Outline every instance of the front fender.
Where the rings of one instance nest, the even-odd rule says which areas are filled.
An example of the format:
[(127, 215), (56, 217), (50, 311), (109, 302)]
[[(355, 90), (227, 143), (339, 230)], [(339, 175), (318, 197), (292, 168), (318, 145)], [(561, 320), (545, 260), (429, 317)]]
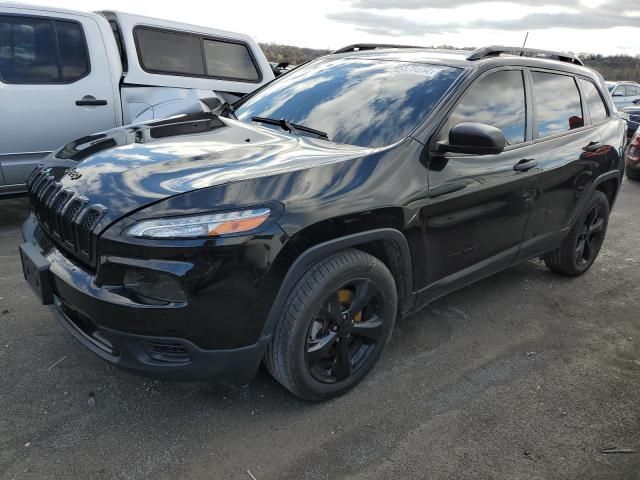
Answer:
[(303, 273), (312, 265), (329, 254), (352, 247), (379, 240), (390, 241), (399, 248), (402, 264), (401, 268), (404, 279), (404, 296), (409, 301), (404, 302), (404, 313), (412, 310), (414, 305), (413, 284), (413, 277), (410, 252), (408, 243), (404, 235), (398, 230), (391, 228), (382, 228), (353, 234), (330, 240), (311, 247), (298, 256), (289, 269), (282, 283), (270, 310), (261, 337), (271, 336), (281, 314), (288, 296)]

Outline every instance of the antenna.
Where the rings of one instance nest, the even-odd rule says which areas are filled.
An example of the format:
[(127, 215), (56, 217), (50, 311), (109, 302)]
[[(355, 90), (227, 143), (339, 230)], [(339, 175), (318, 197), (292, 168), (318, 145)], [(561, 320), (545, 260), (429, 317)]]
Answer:
[[(527, 40), (528, 40), (529, 32), (526, 32), (526, 35), (522, 46), (523, 50), (526, 46)], [(522, 52), (521, 55), (522, 57)]]

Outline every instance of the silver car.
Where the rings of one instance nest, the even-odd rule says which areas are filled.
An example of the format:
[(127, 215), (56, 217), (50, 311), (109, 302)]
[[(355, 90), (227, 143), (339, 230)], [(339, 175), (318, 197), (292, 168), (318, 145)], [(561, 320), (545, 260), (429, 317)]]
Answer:
[(630, 82), (624, 81), (616, 82), (606, 81), (607, 87), (613, 99), (614, 103), (618, 109), (640, 103), (640, 85), (634, 82)]

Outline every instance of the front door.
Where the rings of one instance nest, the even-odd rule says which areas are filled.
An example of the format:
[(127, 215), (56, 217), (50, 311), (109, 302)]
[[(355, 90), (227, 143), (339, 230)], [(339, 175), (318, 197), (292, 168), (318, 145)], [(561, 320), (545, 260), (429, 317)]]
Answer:
[(33, 13), (29, 8), (21, 9), (11, 8), (0, 12), (0, 101), (3, 113), (0, 117), (0, 162), (6, 186), (24, 184), (29, 173), (37, 162), (49, 153), (76, 138), (114, 127), (118, 124), (114, 90), (118, 87), (110, 69), (100, 29), (95, 19), (81, 15)]
[(537, 197), (538, 155), (529, 141), (531, 131), (527, 124), (527, 105), (524, 83), (524, 71), (514, 68), (489, 72), (474, 82), (464, 94), (458, 105), (454, 107), (436, 139), (446, 141), (451, 128), (461, 122), (474, 122), (492, 125), (503, 130), (508, 143), (504, 152), (496, 155), (431, 154), (428, 169), (430, 202), (422, 211), (424, 246), (429, 260), (424, 281), (427, 286), (419, 300), (425, 302), (465, 284), (476, 280), (509, 266), (517, 256), (529, 214)]

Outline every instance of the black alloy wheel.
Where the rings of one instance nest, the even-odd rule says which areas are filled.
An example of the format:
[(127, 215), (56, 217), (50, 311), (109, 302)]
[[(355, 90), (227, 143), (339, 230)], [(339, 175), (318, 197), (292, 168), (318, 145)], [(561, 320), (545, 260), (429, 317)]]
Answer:
[(265, 356), (265, 364), (275, 379), (294, 394), (308, 401), (320, 401), (333, 398), (346, 392), (362, 380), (378, 361), (392, 333), (398, 311), (398, 293), (394, 277), (387, 266), (379, 259), (365, 252), (354, 249), (348, 249), (324, 256), (303, 272), (290, 292), (281, 312)]
[(578, 266), (583, 266), (589, 264), (593, 261), (599, 250), (604, 237), (604, 230), (605, 220), (598, 204), (594, 204), (585, 219), (580, 233), (577, 239), (575, 253), (575, 261)]
[(603, 244), (607, 230), (610, 206), (607, 196), (602, 191), (594, 191), (578, 216), (571, 230), (558, 248), (542, 257), (547, 265), (552, 271), (569, 276), (580, 276), (589, 269), (596, 259)]
[(382, 299), (379, 289), (374, 283), (366, 279), (355, 279), (331, 293), (314, 317), (309, 329), (306, 351), (306, 364), (312, 376), (323, 383), (332, 383), (345, 380), (359, 370), (373, 351), (382, 334), (385, 321), (380, 306)]

